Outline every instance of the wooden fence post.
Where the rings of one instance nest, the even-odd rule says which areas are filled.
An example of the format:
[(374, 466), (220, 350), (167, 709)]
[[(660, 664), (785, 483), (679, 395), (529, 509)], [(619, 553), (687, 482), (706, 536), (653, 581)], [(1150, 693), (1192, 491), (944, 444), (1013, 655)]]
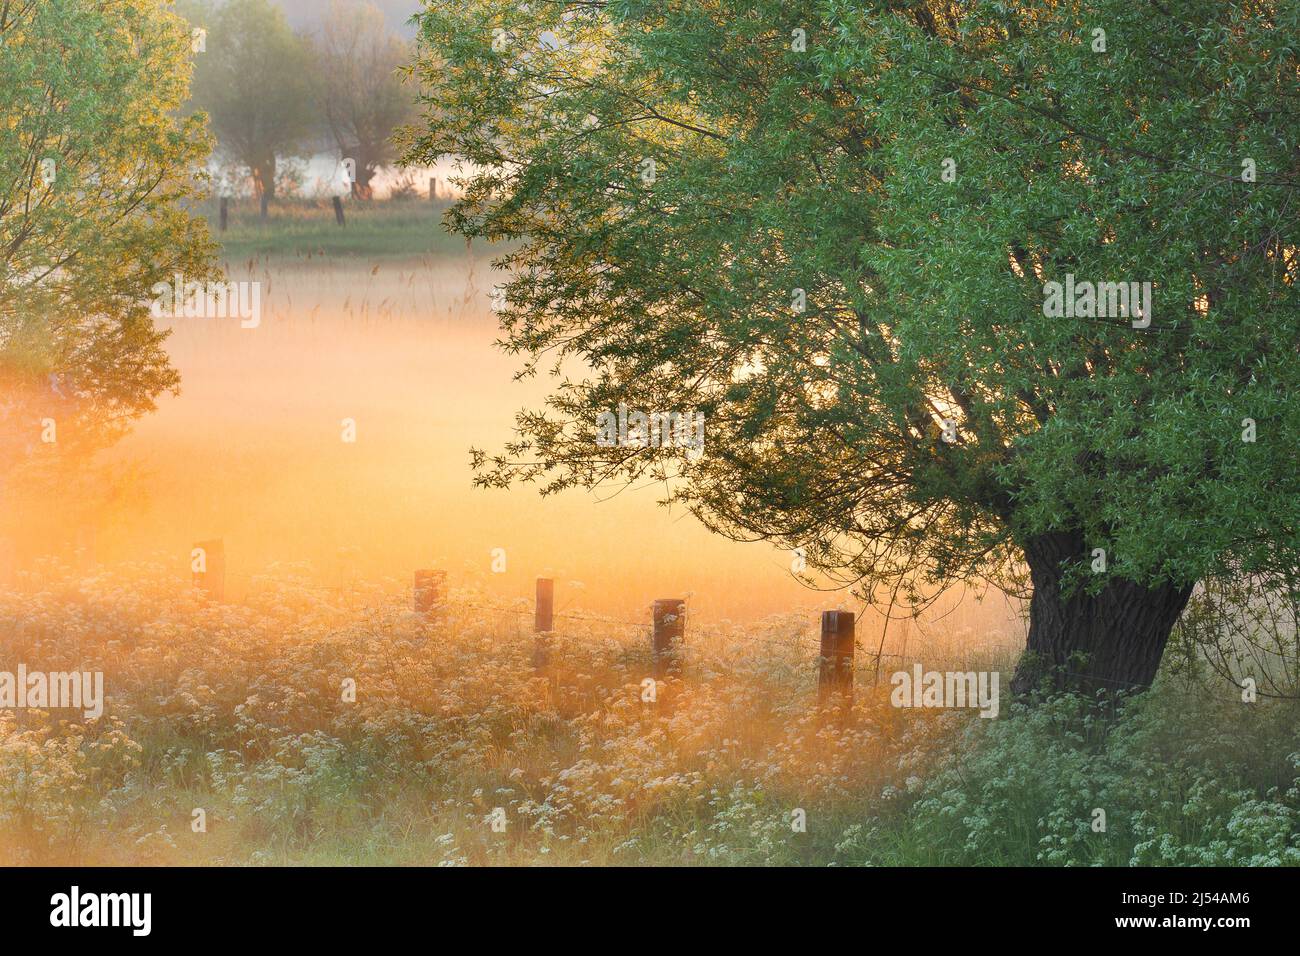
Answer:
[(533, 656), (533, 666), (538, 669), (546, 668), (550, 662), (549, 636), (553, 629), (554, 585), (553, 579), (539, 578), (536, 581), (536, 600), (534, 626), (535, 636)]
[(193, 586), (203, 592), (209, 600), (217, 602), (224, 601), (225, 589), (225, 559), (223, 539), (214, 539), (195, 543), (194, 550), (201, 553), (191, 555)]
[(686, 604), (679, 599), (661, 599), (653, 601), (652, 616), (653, 623), (652, 644), (652, 651), (657, 675), (666, 672), (680, 672), (682, 647), (685, 635)]
[(341, 226), (345, 226), (345, 218), (343, 205), (340, 197), (334, 195), (333, 200), (333, 206), (337, 225)]
[(438, 199), (437, 176), (431, 176), (429, 180), (429, 198), (431, 202)]
[(418, 613), (427, 615), (433, 612), (442, 604), (445, 597), (445, 590), (446, 572), (440, 570), (423, 569), (414, 571), (414, 610)]
[(229, 218), (229, 199), (221, 196), (219, 204), (219, 228), (221, 232), (227, 231)]
[(536, 602), (534, 628), (535, 632), (542, 633), (553, 631), (554, 580), (546, 578), (538, 578), (536, 582)]
[(853, 662), (855, 639), (855, 618), (853, 612), (841, 611), (823, 611), (821, 621), (820, 662), (818, 684), (820, 698), (824, 700), (832, 691), (851, 695), (853, 687)]

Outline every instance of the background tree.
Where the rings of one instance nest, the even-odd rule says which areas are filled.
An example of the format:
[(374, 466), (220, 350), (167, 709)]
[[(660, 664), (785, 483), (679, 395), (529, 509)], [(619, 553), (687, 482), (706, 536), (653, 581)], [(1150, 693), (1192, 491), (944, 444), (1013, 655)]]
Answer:
[(190, 15), (193, 22), (207, 30), (205, 53), (197, 59), (193, 85), (193, 105), (206, 112), (222, 152), (250, 171), (263, 218), (267, 217), (269, 204), (275, 197), (279, 158), (297, 152), (313, 130), (310, 77), (311, 61), (307, 46), (288, 26), (283, 13), (266, 0), (229, 0), (221, 6), (194, 5)]
[(179, 272), (199, 281), (210, 276), (212, 248), (206, 225), (183, 206), (202, 191), (198, 172), (211, 146), (199, 120), (177, 118), (190, 80), (191, 40), (187, 24), (157, 0), (28, 0), (0, 4), (0, 203), (0, 474), (6, 473), (52, 434), (60, 451), (96, 448), (118, 436), (132, 419), (154, 408), (155, 397), (179, 384), (149, 313), (152, 286)]
[(354, 197), (369, 199), (373, 193), (371, 182), (378, 169), (391, 165), (397, 156), (392, 137), (395, 129), (416, 117), (415, 92), (404, 84), (400, 71), (410, 61), (411, 51), (408, 44), (388, 28), (382, 11), (373, 3), (356, 0), (333, 0), (327, 17), (314, 44), (317, 96), (331, 135), (342, 158), (352, 158), (356, 164), (356, 178), (352, 186)]
[[(475, 453), (483, 485), (539, 480), (545, 490), (652, 476), (720, 533), (805, 548), (811, 564), (852, 584), (869, 600), (916, 599), (927, 584), (977, 579), (1016, 589), (1026, 567), (1032, 592), (1028, 646), (1014, 688), (1139, 688), (1153, 680), (1171, 629), (1198, 580), (1295, 568), (1300, 524), (1300, 480), (1293, 462), (1298, 427), (1297, 185), (1300, 181), (1300, 6), (1271, 2), (1068, 0), (1057, 2), (817, 2), (702, 0), (538, 4), (431, 2), (421, 18), (426, 127), (407, 141), (410, 162), (458, 154), (477, 168), (448, 222), (464, 235), (520, 241), (500, 262), (513, 271), (502, 310), (508, 348), (529, 357), (525, 375), (548, 363), (561, 379), (545, 410), (521, 412), (518, 439), (496, 457)], [(699, 409), (708, 415), (706, 451), (696, 462), (680, 447), (599, 446), (596, 416), (621, 402), (640, 410)], [(1125, 314), (1070, 318), (1045, 314), (1045, 284), (1066, 279), (1155, 283), (1148, 328)]]

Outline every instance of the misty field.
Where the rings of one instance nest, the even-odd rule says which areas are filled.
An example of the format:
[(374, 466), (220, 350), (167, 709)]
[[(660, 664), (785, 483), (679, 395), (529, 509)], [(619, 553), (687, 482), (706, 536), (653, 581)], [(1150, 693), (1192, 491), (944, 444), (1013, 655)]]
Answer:
[[(324, 207), (297, 204), (264, 225), (242, 208), (226, 236), (230, 275), (263, 283), (264, 322), (256, 330), (219, 322), (175, 322), (167, 347), (186, 383), (122, 443), (112, 475), (71, 511), (36, 484), (8, 522), (56, 514), (59, 534), (28, 532), (0, 588), (0, 669), (103, 671), (107, 701), (97, 721), (74, 711), (0, 710), (0, 859), (14, 864), (791, 865), (1263, 865), (1300, 863), (1300, 722), (1294, 701), (1242, 703), (1239, 691), (1171, 654), (1157, 686), (1110, 721), (1070, 697), (1028, 712), (1005, 702), (996, 721), (966, 711), (893, 708), (888, 676), (911, 665), (1001, 672), (1004, 691), (1025, 633), (1009, 607), (945, 607), (912, 630), (891, 628), (879, 670), (880, 622), (862, 615), (852, 710), (818, 710), (816, 613), (836, 600), (801, 590), (782, 551), (719, 541), (655, 504), (655, 489), (633, 488), (606, 501), (472, 489), (465, 453), (536, 395), (537, 383), (508, 383), (515, 362), (491, 349), (497, 330), (486, 301), (493, 277), (485, 257), (441, 238), (427, 255), (413, 255), (434, 214), (423, 203), (364, 207), (340, 230)], [(650, 661), (646, 603), (651, 596), (692, 594), (686, 670), (643, 701)], [(187, 587), (189, 544), (214, 533), (233, 546), (227, 604), (209, 604)], [(561, 610), (547, 668), (535, 667), (531, 602), (515, 600), (541, 572), (561, 581)], [(432, 621), (410, 611), (409, 569), (433, 562), (452, 571), (451, 603)], [(360, 422), (356, 449), (338, 442), (340, 417)], [(393, 253), (358, 254), (379, 229)], [(510, 554), (508, 573), (487, 573), (495, 547)], [(140, 565), (140, 553), (161, 548), (166, 557)]]
[[(1294, 864), (1300, 861), (1300, 726), (1293, 703), (1241, 703), (1236, 693), (1188, 670), (1168, 674), (1112, 722), (1096, 718), (1073, 697), (1028, 712), (1005, 704), (997, 721), (966, 711), (896, 709), (860, 648), (852, 710), (817, 709), (815, 623), (798, 614), (752, 624), (691, 627), (684, 674), (657, 684), (657, 701), (645, 703), (643, 682), (653, 672), (644, 627), (577, 614), (561, 617), (546, 668), (535, 667), (530, 608), (453, 585), (448, 606), (431, 621), (415, 615), (399, 584), (323, 590), (301, 569), (279, 565), (255, 577), (242, 604), (206, 604), (171, 566), (140, 566), (124, 572), (73, 571), (49, 565), (0, 594), (0, 671), (38, 660), (48, 669), (104, 671), (104, 716), (90, 722), (72, 711), (5, 710), (0, 716), (0, 853), (8, 863), (171, 864), (1061, 864)], [(1007, 669), (1013, 661), (971, 651), (969, 666)], [(1106, 832), (1093, 831), (1097, 808), (1105, 810)]]

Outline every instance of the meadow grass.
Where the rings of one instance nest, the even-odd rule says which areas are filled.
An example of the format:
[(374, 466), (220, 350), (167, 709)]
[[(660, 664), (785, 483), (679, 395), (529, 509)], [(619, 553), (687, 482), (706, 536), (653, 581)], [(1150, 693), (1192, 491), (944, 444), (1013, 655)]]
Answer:
[[(995, 721), (962, 712), (897, 709), (861, 665), (852, 708), (818, 710), (815, 687), (816, 641), (807, 621), (788, 616), (748, 625), (691, 626), (685, 675), (659, 683), (656, 702), (643, 701), (643, 680), (653, 672), (643, 629), (579, 615), (562, 619), (545, 670), (534, 667), (529, 607), (496, 605), (471, 590), (453, 591), (448, 606), (432, 621), (413, 615), (398, 587), (377, 584), (348, 598), (316, 587), (301, 569), (273, 567), (239, 605), (207, 605), (165, 567), (77, 575), (50, 566), (0, 596), (0, 669), (103, 670), (108, 701), (97, 722), (69, 712), (0, 711), (0, 852), (8, 863), (172, 864), (677, 865), (1300, 864), (1300, 724), (1294, 703), (1246, 703), (1208, 679), (1185, 671), (1124, 705), (1112, 720), (1070, 697), (1032, 710), (1006, 706)], [(1013, 662), (974, 655), (970, 667), (1008, 669)], [(193, 810), (206, 812), (206, 832), (192, 832)], [(806, 833), (791, 828), (796, 809), (807, 817)], [(1092, 828), (1097, 808), (1106, 811), (1106, 832)], [(355, 703), (344, 700), (344, 681), (355, 680)], [(491, 825), (500, 807), (505, 832)]]
[(272, 202), (267, 220), (261, 220), (256, 200), (231, 201), (228, 228), (223, 234), (218, 227), (218, 206), (215, 200), (206, 203), (201, 211), (207, 219), (215, 239), (221, 244), (223, 257), (230, 260), (271, 257), (366, 256), (374, 258), (413, 257), (464, 250), (465, 241), (448, 233), (442, 226), (442, 217), (450, 202), (443, 200), (412, 199), (361, 202), (345, 198), (345, 226), (338, 226), (330, 199), (292, 199)]

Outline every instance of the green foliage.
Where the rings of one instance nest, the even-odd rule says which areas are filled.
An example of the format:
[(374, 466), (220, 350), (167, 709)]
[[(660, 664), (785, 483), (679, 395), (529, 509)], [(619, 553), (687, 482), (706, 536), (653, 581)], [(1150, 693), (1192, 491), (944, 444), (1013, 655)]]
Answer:
[[(614, 2), (530, 5), (434, 0), (420, 19), (426, 123), (406, 144), (409, 161), (456, 154), (476, 164), (449, 225), (465, 235), (523, 240), (500, 264), (513, 271), (503, 318), (510, 345), (535, 366), (578, 356), (591, 372), (557, 387), (545, 411), (520, 414), (519, 439), (498, 456), (478, 455), (484, 485), (538, 480), (545, 490), (651, 475), (721, 532), (807, 548), (810, 565), (874, 586), (981, 575), (1012, 587), (1022, 547), (1030, 538), (1059, 531), (1086, 545), (1073, 559), (1086, 571), (1092, 547), (1108, 551), (1106, 578), (1183, 586), (1215, 574), (1294, 566), (1300, 525), (1300, 481), (1292, 462), (1300, 426), (1297, 189), (1300, 9), (1291, 3), (1194, 0), (1165, 9), (1116, 0), (1045, 2)], [(622, 402), (641, 410), (701, 410), (707, 414), (706, 454), (695, 462), (681, 448), (599, 447), (596, 416)], [(1152, 282), (1150, 327), (1135, 328), (1130, 314), (1067, 318), (1045, 314), (1045, 282)], [(1258, 441), (1242, 441), (1243, 419), (1258, 423)], [(807, 310), (792, 308), (794, 289), (806, 290)]]
[(197, 280), (208, 277), (212, 250), (204, 224), (184, 208), (202, 189), (197, 175), (210, 146), (199, 121), (178, 118), (190, 76), (190, 37), (185, 23), (158, 0), (43, 0), (4, 4), (0, 28), (0, 254), (0, 470), (14, 463), (37, 441), (42, 418), (55, 419), (61, 447), (95, 447), (116, 436), (129, 421), (154, 407), (155, 397), (178, 383), (149, 314), (151, 287), (180, 271)]
[[(1108, 865), (1293, 866), (1300, 863), (1300, 732), (1294, 703), (1249, 705), (1229, 696), (1217, 697), (1199, 686), (1165, 684), (1146, 696), (1131, 700), (1117, 722), (1106, 719), (1078, 697), (1064, 697), (1032, 710), (1017, 706), (1010, 720), (971, 722), (965, 742), (924, 786), (885, 840), (869, 840), (860, 834), (848, 842), (847, 851), (855, 860), (880, 864), (927, 862), (951, 865)], [(1105, 831), (1093, 830), (1094, 810), (1105, 812)]]
[(231, 0), (213, 9), (205, 3), (191, 4), (191, 20), (208, 30), (206, 49), (196, 60), (192, 106), (206, 113), (221, 150), (250, 171), (260, 196), (275, 198), (278, 156), (294, 153), (313, 131), (311, 77), (312, 61), (306, 45), (290, 28), (282, 10), (266, 0)]

